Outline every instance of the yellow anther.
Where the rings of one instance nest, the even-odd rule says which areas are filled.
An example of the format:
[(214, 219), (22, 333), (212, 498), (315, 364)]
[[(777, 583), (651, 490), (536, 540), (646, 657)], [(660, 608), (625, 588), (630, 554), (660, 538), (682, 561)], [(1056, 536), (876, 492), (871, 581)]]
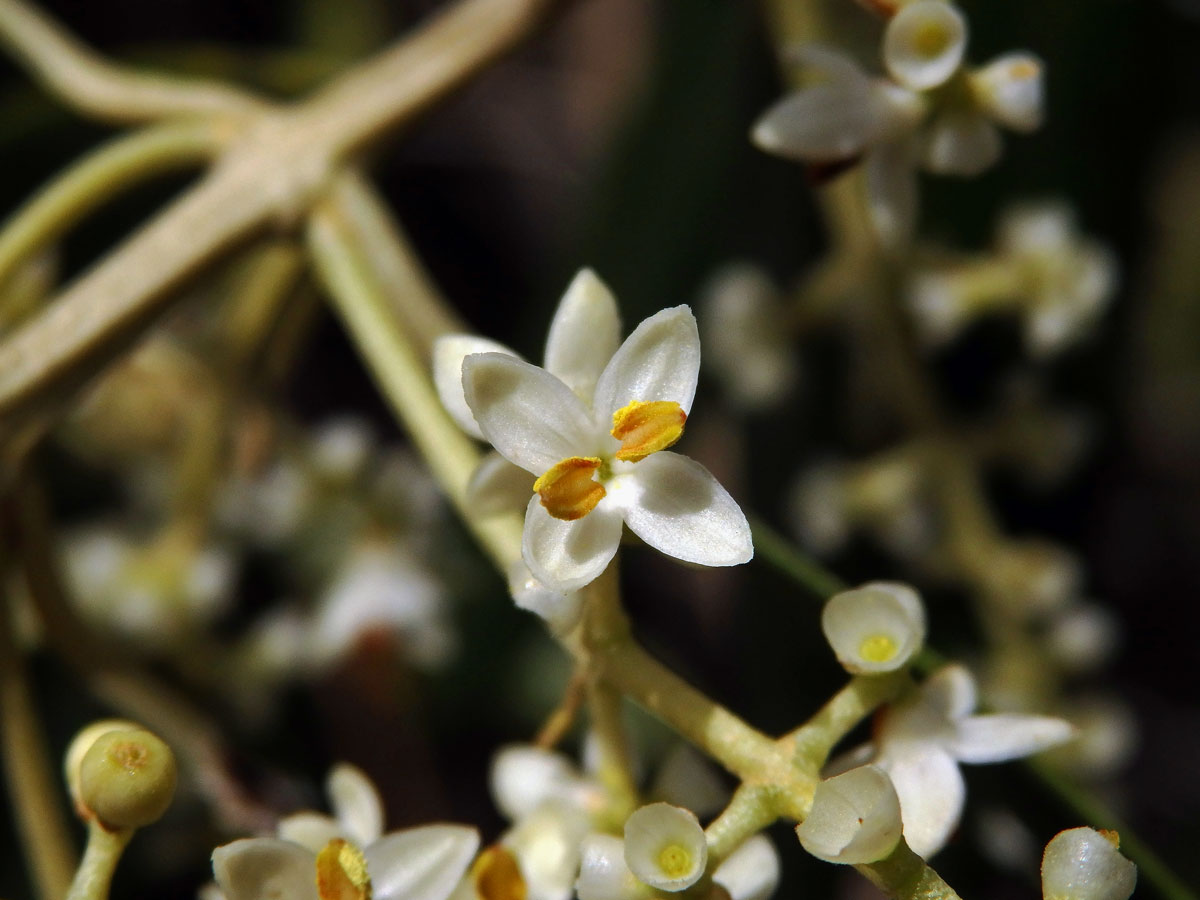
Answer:
[(677, 844), (668, 844), (659, 852), (658, 863), (660, 868), (666, 876), (673, 879), (680, 878), (690, 873), (693, 865), (692, 854), (684, 847)]
[(679, 404), (673, 401), (633, 401), (613, 414), (612, 436), (623, 442), (616, 455), (617, 459), (636, 462), (657, 451), (672, 446), (682, 435), (687, 416)]
[(886, 662), (895, 656), (899, 648), (896, 642), (891, 636), (884, 634), (876, 634), (863, 639), (859, 647), (859, 653), (862, 659), (868, 662), (877, 663)]
[(477, 897), (481, 900), (525, 900), (527, 892), (526, 884), (522, 876), (515, 856), (506, 848), (498, 844), (485, 849), (471, 867), (470, 876)]
[(316, 856), (316, 885), (320, 900), (371, 900), (371, 886), (365, 858), (362, 853), (354, 844), (339, 838), (334, 838)]
[(576, 520), (588, 514), (606, 494), (605, 488), (592, 478), (603, 462), (597, 457), (569, 457), (558, 462), (536, 480), (533, 488), (540, 496), (542, 504), (553, 517), (568, 521)]

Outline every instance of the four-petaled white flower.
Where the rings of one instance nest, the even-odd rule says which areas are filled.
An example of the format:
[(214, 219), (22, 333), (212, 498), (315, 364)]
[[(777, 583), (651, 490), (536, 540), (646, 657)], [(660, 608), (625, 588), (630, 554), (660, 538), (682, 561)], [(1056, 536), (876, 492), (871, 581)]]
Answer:
[(1027, 756), (1072, 739), (1076, 730), (1066, 721), (1050, 717), (1008, 714), (971, 715), (977, 704), (975, 681), (965, 667), (950, 664), (932, 675), (912, 697), (885, 710), (880, 716), (873, 742), (855, 750), (834, 765), (843, 769), (871, 762), (890, 776), (901, 804), (904, 836), (913, 851), (927, 858), (942, 848), (960, 819), (965, 799), (965, 785), (958, 763), (995, 763)]
[(480, 843), (476, 830), (465, 826), (438, 824), (382, 834), (382, 806), (371, 782), (357, 770), (345, 765), (333, 768), (327, 785), (337, 818), (306, 812), (285, 818), (279, 824), (279, 837), (244, 839), (219, 847), (213, 853), (213, 870), (219, 889), (228, 900), (372, 900), (447, 900), (473, 859)]
[[(664, 310), (641, 323), (619, 348), (615, 346), (619, 325), (613, 297), (590, 272), (578, 276), (554, 321), (547, 347), (547, 369), (532, 366), (504, 350), (466, 354), (461, 369), (463, 399), (478, 430), (506, 459), (536, 476), (525, 519), (523, 556), (536, 580), (558, 591), (573, 591), (589, 583), (602, 572), (617, 551), (624, 523), (646, 543), (683, 561), (716, 567), (747, 562), (753, 554), (749, 525), (737, 504), (705, 468), (688, 458), (665, 450), (681, 437), (697, 385), (700, 353), (696, 321), (686, 305)], [(443, 400), (452, 411), (456, 400), (443, 388)]]

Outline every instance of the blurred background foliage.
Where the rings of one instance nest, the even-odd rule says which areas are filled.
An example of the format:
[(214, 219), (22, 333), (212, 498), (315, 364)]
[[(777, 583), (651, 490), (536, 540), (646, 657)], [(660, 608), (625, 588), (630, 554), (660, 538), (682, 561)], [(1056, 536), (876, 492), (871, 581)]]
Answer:
[[(996, 211), (1015, 198), (1062, 197), (1074, 204), (1084, 228), (1116, 249), (1123, 271), (1119, 297), (1093, 339), (1039, 369), (1047, 396), (1090, 411), (1098, 435), (1083, 466), (1051, 493), (1032, 491), (1014, 476), (990, 476), (988, 494), (1010, 533), (1047, 535), (1078, 551), (1087, 567), (1087, 592), (1119, 610), (1124, 649), (1105, 680), (1137, 709), (1141, 749), (1108, 794), (1189, 881), (1200, 880), (1200, 706), (1197, 702), (1200, 571), (1200, 66), (1200, 3), (1190, 0), (1096, 0), (1065, 2), (967, 0), (974, 60), (1027, 46), (1048, 63), (1048, 124), (1031, 137), (1009, 138), (1002, 164), (975, 181), (924, 180), (923, 232), (961, 250), (986, 246)], [(587, 263), (613, 286), (628, 324), (664, 306), (693, 301), (712, 270), (731, 259), (750, 259), (791, 281), (818, 262), (826, 239), (803, 170), (751, 147), (748, 126), (782, 90), (761, 11), (748, 0), (588, 0), (572, 5), (544, 34), (380, 151), (371, 169), (440, 285), (473, 327), (538, 359), (548, 317), (571, 273)], [(236, 768), (251, 789), (282, 807), (317, 804), (320, 776), (331, 761), (345, 758), (366, 768), (384, 790), (393, 827), (441, 817), (476, 822), (492, 837), (501, 825), (485, 794), (488, 756), (503, 742), (528, 739), (557, 699), (566, 664), (534, 618), (516, 611), (466, 534), (450, 523), (441, 570), (456, 600), (459, 656), (437, 675), (415, 675), (388, 646), (367, 644), (329, 677), (291, 691), (275, 726), (256, 730), (230, 723)], [(842, 678), (819, 633), (816, 604), (765, 566), (696, 574), (638, 550), (627, 555), (628, 602), (640, 635), (672, 666), (765, 731), (781, 731), (806, 718)], [(426, 0), (105, 0), (43, 4), (86, 41), (121, 60), (232, 79), (280, 96), (295, 96), (383, 43), (437, 4)], [(802, 389), (786, 409), (747, 419), (703, 386), (688, 444), (757, 515), (782, 525), (784, 489), (803, 466), (834, 454), (860, 456), (886, 445), (888, 433), (859, 426), (847, 403), (847, 347), (829, 332), (804, 343)], [(0, 78), (0, 208), (11, 211), (52, 174), (106, 136), (106, 131), (69, 115), (7, 65)], [(305, 422), (351, 411), (368, 417), (385, 440), (403, 441), (334, 320), (326, 317), (281, 400)], [(118, 876), (114, 895), (189, 896), (206, 874), (208, 849), (222, 840), (198, 809), (183, 804), (167, 822), (140, 835)], [(1007, 377), (1026, 367), (1014, 326), (990, 319), (929, 360), (946, 405), (964, 420), (995, 402)], [(968, 773), (972, 806), (1012, 808), (1043, 842), (1057, 829), (1079, 823), (1017, 766)], [(187, 183), (166, 178), (95, 217), (62, 247), (64, 276), (78, 272)], [(968, 898), (1032, 896), (1035, 872), (997, 876), (980, 864), (972, 817), (936, 866)], [(44, 460), (59, 518), (67, 523), (121, 500), (116, 486), (53, 447)], [(102, 712), (59, 661), (38, 656), (35, 669), (53, 743), (61, 749), (81, 722)], [(953, 593), (931, 595), (932, 645), (970, 660), (980, 652), (978, 628)], [(776, 834), (790, 882), (815, 895), (852, 896), (861, 885), (803, 855), (790, 832)], [(893, 561), (858, 541), (831, 562), (847, 582), (903, 576)], [(842, 43), (867, 49), (877, 26), (850, 0), (821, 0), (834, 8)], [(1, 824), (0, 896), (28, 896), (7, 818)], [(249, 575), (237, 595), (246, 610), (263, 601)], [(648, 746), (662, 746), (668, 735), (641, 721)]]

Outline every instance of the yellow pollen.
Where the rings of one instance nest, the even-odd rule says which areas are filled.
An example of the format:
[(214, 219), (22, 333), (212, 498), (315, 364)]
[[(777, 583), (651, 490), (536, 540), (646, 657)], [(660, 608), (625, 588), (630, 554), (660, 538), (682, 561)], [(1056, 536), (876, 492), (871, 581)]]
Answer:
[(918, 28), (913, 37), (913, 44), (918, 53), (926, 57), (935, 57), (944, 52), (951, 42), (951, 36), (949, 31), (941, 22), (928, 22)]
[(656, 401), (644, 402), (634, 400), (613, 414), (612, 436), (622, 441), (622, 446), (615, 455), (620, 460), (636, 462), (657, 451), (672, 446), (682, 435), (687, 416), (679, 404), (673, 401)]
[(595, 457), (569, 457), (557, 463), (539, 477), (534, 483), (533, 490), (540, 495), (541, 502), (551, 516), (562, 520), (571, 521), (581, 518), (589, 513), (606, 494), (605, 488), (593, 479), (593, 474), (600, 468), (602, 461)]
[(668, 844), (659, 852), (658, 863), (660, 868), (666, 876), (673, 879), (683, 877), (690, 873), (693, 863), (691, 853), (685, 848), (677, 844)]
[(498, 844), (490, 847), (482, 852), (471, 868), (470, 875), (477, 897), (481, 900), (526, 900), (527, 888), (514, 855), (506, 848)]
[(895, 655), (899, 648), (895, 640), (887, 634), (876, 634), (863, 639), (859, 647), (859, 654), (861, 658), (868, 662), (882, 663), (892, 659)]
[(353, 844), (340, 838), (334, 838), (316, 856), (316, 885), (320, 900), (371, 900), (371, 886), (365, 858), (360, 850)]

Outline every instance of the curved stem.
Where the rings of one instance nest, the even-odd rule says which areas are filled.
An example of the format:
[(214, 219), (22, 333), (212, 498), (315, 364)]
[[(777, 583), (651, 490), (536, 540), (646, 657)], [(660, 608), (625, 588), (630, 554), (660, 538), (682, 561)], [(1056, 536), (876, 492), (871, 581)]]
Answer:
[(0, 234), (0, 283), (6, 281), (20, 264), (55, 241), (87, 215), (125, 190), (165, 173), (194, 166), (216, 156), (230, 136), (228, 129), (207, 121), (188, 121), (151, 127), (108, 142), (85, 156), (44, 187), (6, 222)]
[(88, 841), (84, 856), (66, 895), (66, 900), (107, 900), (112, 878), (124, 850), (133, 834), (133, 829), (123, 829), (111, 832), (92, 820), (88, 828)]
[(797, 761), (816, 772), (823, 766), (835, 745), (878, 707), (893, 700), (913, 684), (906, 670), (880, 675), (858, 675), (828, 701), (809, 721), (781, 739), (792, 742)]

